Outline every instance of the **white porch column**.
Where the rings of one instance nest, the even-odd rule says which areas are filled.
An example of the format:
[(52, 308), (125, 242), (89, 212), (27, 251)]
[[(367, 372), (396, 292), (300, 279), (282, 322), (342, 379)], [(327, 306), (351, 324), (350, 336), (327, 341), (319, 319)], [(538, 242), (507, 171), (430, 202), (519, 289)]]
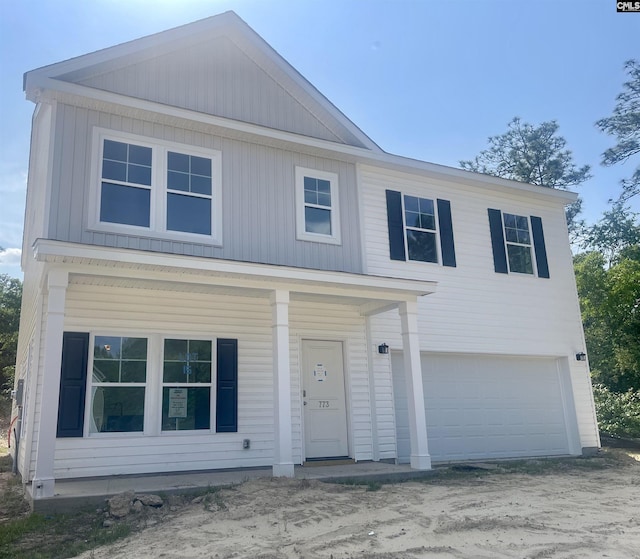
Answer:
[(44, 364), (43, 368), (42, 391), (36, 448), (35, 473), (32, 485), (33, 499), (49, 497), (54, 496), (54, 459), (56, 440), (63, 339), (65, 302), (68, 283), (68, 272), (60, 270), (51, 270), (48, 274), (47, 282), (48, 286), (48, 299), (45, 320), (45, 334), (41, 357)]
[(399, 306), (403, 344), (404, 362), (408, 402), (411, 453), (410, 458), (411, 468), (419, 470), (426, 470), (431, 469), (431, 460), (428, 448), (425, 407), (424, 400), (417, 319), (417, 301), (402, 302)]
[(294, 477), (294, 470), (292, 451), (291, 383), (289, 343), (289, 292), (284, 290), (276, 290), (271, 293), (274, 389), (274, 432), (275, 430), (273, 473), (273, 477)]

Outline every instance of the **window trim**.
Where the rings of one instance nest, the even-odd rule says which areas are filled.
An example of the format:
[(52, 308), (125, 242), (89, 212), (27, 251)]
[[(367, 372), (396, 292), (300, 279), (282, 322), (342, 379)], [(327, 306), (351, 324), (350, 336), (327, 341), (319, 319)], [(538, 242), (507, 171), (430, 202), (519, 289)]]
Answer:
[[(338, 245), (341, 245), (340, 217), (339, 198), (339, 187), (338, 174), (330, 172), (296, 166), (295, 169), (295, 191), (296, 213), (296, 238), (299, 240)], [(304, 177), (309, 177), (329, 181), (331, 194), (331, 235), (306, 232), (305, 210), (306, 206), (304, 195)]]
[[(119, 331), (90, 331), (89, 336), (89, 341), (87, 365), (87, 377), (85, 399), (85, 410), (83, 438), (143, 437), (153, 434), (152, 417), (154, 406), (152, 402), (153, 382), (150, 369), (156, 363), (152, 356), (154, 349), (153, 336), (145, 333), (132, 332), (125, 329)], [(145, 338), (147, 342), (146, 374), (144, 383), (93, 383), (94, 350), (96, 337)], [(145, 393), (144, 398), (143, 429), (139, 431), (116, 431), (94, 432), (90, 429), (93, 418), (93, 397), (92, 390), (94, 386), (103, 386), (110, 385), (114, 387), (144, 387)]]
[[(166, 141), (134, 134), (94, 126), (92, 136), (91, 171), (88, 219), (87, 228), (92, 231), (189, 242), (218, 246), (222, 246), (222, 171), (221, 167), (222, 153), (217, 150), (175, 142)], [(102, 168), (104, 140), (110, 140), (152, 148), (151, 186), (139, 185), (150, 190), (150, 206), (149, 227), (100, 221), (102, 182)], [(211, 223), (211, 235), (169, 230), (167, 226), (167, 194), (177, 192), (168, 188), (167, 183), (168, 164), (167, 155), (169, 151), (211, 159), (212, 164)]]
[[(199, 336), (187, 334), (164, 334), (160, 336), (160, 353), (158, 373), (158, 377), (157, 404), (159, 413), (157, 418), (159, 435), (165, 437), (206, 434), (221, 434), (216, 431), (215, 424), (216, 402), (217, 368), (217, 350), (216, 337)], [(209, 403), (210, 417), (209, 421), (210, 425), (208, 429), (176, 430), (164, 430), (162, 424), (163, 393), (165, 386), (170, 387), (209, 387)], [(211, 379), (209, 383), (179, 383), (169, 382), (165, 383), (164, 378), (165, 348), (166, 339), (196, 341), (207, 341), (211, 343)]]
[[(529, 276), (538, 277), (538, 273), (534, 247), (534, 242), (530, 216), (528, 215), (521, 215), (516, 213), (501, 211), (501, 217), (503, 238), (508, 274), (518, 274), (522, 276)], [(509, 241), (507, 239), (505, 217), (507, 215), (511, 215), (515, 217), (523, 217), (527, 220), (527, 224), (529, 237), (529, 243), (527, 244), (517, 242)], [(524, 247), (528, 247), (532, 267), (531, 272), (523, 272), (512, 270), (509, 255), (508, 245)]]
[[(405, 249), (405, 258), (406, 262), (415, 262), (423, 264), (433, 264), (442, 266), (442, 254), (440, 234), (440, 221), (439, 210), (437, 202), (437, 198), (428, 198), (424, 196), (409, 194), (402, 191), (402, 214), (403, 230)], [(405, 200), (407, 196), (414, 198), (428, 200), (433, 204), (434, 214), (434, 229), (430, 229), (420, 228), (412, 226), (408, 226), (406, 220), (406, 209)], [(408, 230), (430, 233), (435, 234), (435, 244), (437, 260), (435, 262), (429, 261), (410, 259), (409, 254), (409, 241), (407, 235)]]

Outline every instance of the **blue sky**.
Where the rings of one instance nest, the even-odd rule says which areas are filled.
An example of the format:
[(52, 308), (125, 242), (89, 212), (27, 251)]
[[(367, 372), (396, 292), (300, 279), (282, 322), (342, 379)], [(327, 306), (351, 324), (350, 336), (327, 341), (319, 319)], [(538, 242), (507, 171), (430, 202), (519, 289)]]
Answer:
[[(452, 166), (462, 159), (471, 159), (486, 146), (488, 136), (502, 133), (515, 115), (532, 124), (556, 119), (578, 165), (591, 164), (594, 177), (578, 189), (584, 200), (586, 220), (595, 223), (619, 189), (619, 180), (630, 175), (635, 162), (607, 169), (599, 165), (600, 155), (614, 141), (594, 127), (595, 120), (610, 115), (625, 78), (623, 63), (630, 58), (640, 58), (640, 15), (616, 12), (614, 0), (100, 0), (3, 0), (0, 4), (0, 242), (0, 272), (21, 277), (19, 262), (33, 104), (25, 100), (22, 88), (23, 72), (233, 9), (307, 79), (387, 152)], [(640, 200), (633, 200), (633, 209), (640, 212)]]

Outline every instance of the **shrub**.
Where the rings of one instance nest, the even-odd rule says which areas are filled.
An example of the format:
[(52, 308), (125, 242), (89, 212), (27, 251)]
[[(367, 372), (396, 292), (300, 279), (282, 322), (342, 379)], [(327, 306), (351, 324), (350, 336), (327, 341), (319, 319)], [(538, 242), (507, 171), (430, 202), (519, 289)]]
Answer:
[(623, 393), (612, 392), (602, 385), (594, 384), (593, 391), (599, 428), (602, 433), (612, 436), (621, 437), (640, 438), (640, 391), (630, 391)]

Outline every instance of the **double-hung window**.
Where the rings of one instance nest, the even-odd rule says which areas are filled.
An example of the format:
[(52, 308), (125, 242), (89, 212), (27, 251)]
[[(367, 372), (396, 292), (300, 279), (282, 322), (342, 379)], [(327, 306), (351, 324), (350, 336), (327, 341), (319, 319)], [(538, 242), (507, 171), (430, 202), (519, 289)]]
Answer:
[(99, 175), (91, 225), (95, 229), (111, 232), (221, 244), (221, 186), (220, 153), (216, 151), (147, 139), (123, 133), (117, 133), (96, 129), (94, 146), (100, 163), (95, 166)]
[(451, 203), (447, 200), (426, 198), (406, 194), (393, 190), (386, 190), (387, 213), (390, 260), (438, 263), (448, 267), (456, 267), (456, 259), (451, 210)]
[(430, 199), (404, 195), (404, 202), (405, 229), (408, 259), (426, 262), (438, 262), (437, 236), (436, 219), (434, 201)]
[(90, 433), (110, 432), (140, 432), (144, 430), (144, 415), (147, 374), (147, 339), (136, 337), (95, 336), (93, 350), (93, 368), (91, 380), (91, 394)]
[(162, 431), (169, 431), (210, 429), (211, 425), (212, 358), (212, 344), (211, 340), (164, 339), (164, 348), (162, 402)]
[(338, 187), (338, 175), (334, 173), (296, 167), (295, 173), (296, 187), (296, 212), (297, 238), (302, 240), (334, 244), (340, 244), (340, 229)]
[(512, 273), (534, 275), (543, 278), (550, 278), (544, 233), (541, 218), (536, 216), (529, 216), (503, 212), (498, 209), (488, 209), (489, 224), (495, 272), (506, 274)]
[(509, 271), (520, 273), (533, 274), (533, 263), (531, 253), (531, 237), (529, 227), (529, 221), (527, 217), (508, 213), (503, 213), (503, 221)]

